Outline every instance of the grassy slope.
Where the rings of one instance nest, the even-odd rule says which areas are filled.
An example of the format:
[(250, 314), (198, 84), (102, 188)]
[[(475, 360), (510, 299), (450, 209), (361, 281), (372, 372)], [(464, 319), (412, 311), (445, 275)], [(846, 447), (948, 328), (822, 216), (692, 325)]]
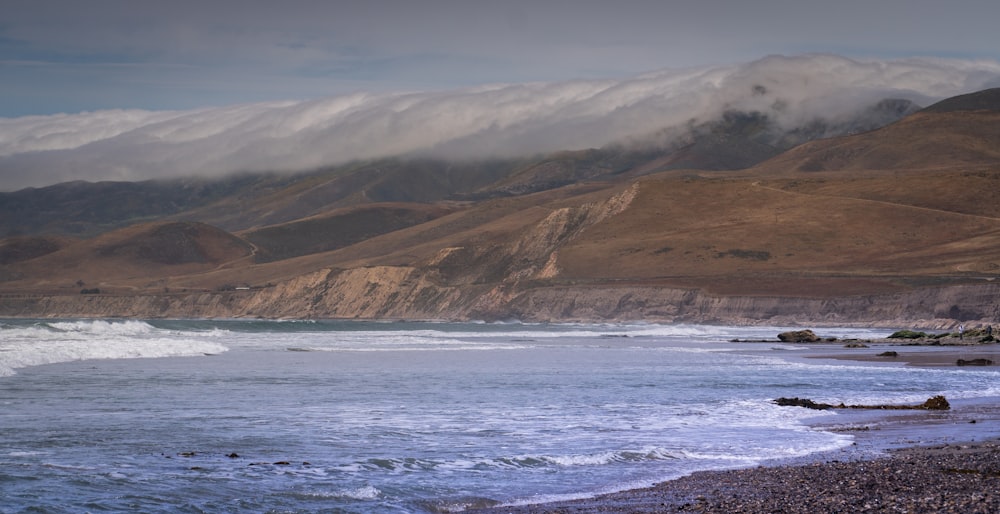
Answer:
[(902, 204), (890, 198), (870, 199), (871, 191), (901, 183), (898, 176), (812, 176), (803, 180), (754, 177), (689, 178), (668, 174), (643, 180), (640, 194), (626, 213), (601, 223), (558, 252), (564, 280), (591, 280), (597, 278), (701, 286), (721, 294), (802, 294), (819, 296), (881, 292), (932, 279), (959, 279), (1000, 274), (1000, 208), (979, 208), (979, 213), (969, 214), (918, 201), (920, 197), (935, 198), (933, 191), (947, 190), (962, 191), (962, 196), (947, 202), (977, 202), (984, 181), (997, 185), (1000, 174), (989, 176), (959, 172), (920, 173)]

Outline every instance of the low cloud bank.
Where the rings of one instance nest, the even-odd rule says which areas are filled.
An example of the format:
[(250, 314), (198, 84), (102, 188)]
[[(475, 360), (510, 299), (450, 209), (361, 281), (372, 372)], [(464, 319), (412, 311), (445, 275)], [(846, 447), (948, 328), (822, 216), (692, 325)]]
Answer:
[(906, 99), (925, 105), (946, 97), (1000, 85), (1000, 62), (924, 59), (858, 61), (828, 54), (790, 57), (775, 56), (744, 64), (698, 69), (661, 71), (623, 79), (487, 86), (449, 91), (388, 94), (356, 94), (315, 100), (274, 102), (174, 112), (124, 110), (0, 119), (0, 191), (72, 180), (137, 180), (191, 176), (213, 176), (242, 171), (298, 171), (360, 159), (405, 155), (427, 155), (450, 158), (506, 157), (602, 146), (606, 144), (641, 140), (662, 129), (695, 121), (709, 121), (729, 109), (766, 112), (786, 128), (820, 117), (833, 121), (888, 97)]

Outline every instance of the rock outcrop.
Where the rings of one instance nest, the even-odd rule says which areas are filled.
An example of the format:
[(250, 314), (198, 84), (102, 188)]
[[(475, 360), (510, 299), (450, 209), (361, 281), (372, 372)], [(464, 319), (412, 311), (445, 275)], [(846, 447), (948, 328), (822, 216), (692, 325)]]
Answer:
[(944, 396), (939, 395), (930, 398), (922, 404), (916, 405), (883, 404), (871, 405), (858, 405), (832, 404), (815, 402), (809, 399), (791, 398), (778, 398), (773, 402), (780, 406), (794, 406), (807, 408), (817, 410), (840, 409), (866, 409), (889, 410), (950, 410), (950, 404)]
[[(563, 321), (631, 321), (706, 323), (745, 325), (783, 325), (808, 323), (814, 326), (859, 325), (892, 327), (905, 326), (953, 326), (956, 321), (940, 314), (958, 295), (967, 298), (1000, 296), (1000, 285), (988, 284), (974, 286), (919, 289), (908, 293), (835, 299), (735, 296), (717, 296), (699, 290), (637, 285), (627, 286), (549, 285), (531, 280), (501, 284), (467, 284), (460, 286), (442, 284), (434, 273), (410, 267), (375, 266), (345, 270), (324, 269), (269, 286), (238, 290), (187, 293), (131, 294), (0, 295), (0, 317), (128, 317), (155, 318), (218, 317), (408, 319)], [(1000, 306), (993, 304), (993, 311), (983, 313), (984, 323), (1000, 318)]]
[(783, 342), (806, 343), (811, 343), (820, 341), (820, 339), (812, 330), (801, 330), (797, 331), (789, 331), (778, 334), (778, 339)]
[(957, 366), (988, 366), (993, 365), (993, 361), (991, 359), (981, 358), (977, 358), (975, 359), (959, 359), (955, 362)]

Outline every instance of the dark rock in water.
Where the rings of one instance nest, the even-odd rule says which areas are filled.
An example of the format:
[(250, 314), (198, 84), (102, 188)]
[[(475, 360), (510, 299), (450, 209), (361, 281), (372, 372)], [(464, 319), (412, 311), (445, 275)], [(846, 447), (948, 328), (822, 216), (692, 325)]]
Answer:
[(958, 359), (955, 363), (959, 366), (986, 366), (993, 365), (993, 361), (989, 359), (983, 358), (978, 358), (976, 359), (967, 360), (963, 359)]
[(928, 399), (925, 403), (917, 407), (918, 408), (928, 410), (950, 410), (950, 405), (944, 396), (939, 395)]
[(226, 456), (229, 458), (234, 459), (241, 457), (236, 453), (234, 452)]
[(898, 357), (898, 353), (895, 351), (888, 351), (877, 354), (878, 357)]
[(792, 331), (780, 333), (778, 337), (780, 341), (785, 342), (803, 343), (806, 342), (818, 342), (821, 340), (812, 330), (802, 330), (800, 331)]
[(853, 342), (844, 345), (845, 348), (869, 348), (869, 346), (863, 343), (857, 342)]
[(773, 402), (780, 406), (797, 406), (817, 410), (840, 409), (867, 409), (890, 410), (946, 410), (950, 409), (950, 405), (944, 396), (939, 395), (928, 399), (927, 401), (919, 405), (894, 405), (890, 404), (872, 405), (846, 405), (842, 403), (836, 405), (824, 403), (819, 403), (808, 399), (792, 398), (778, 398)]
[(825, 410), (838, 407), (831, 404), (819, 403), (813, 401), (809, 399), (791, 398), (786, 398), (782, 397), (775, 400), (773, 402), (780, 406), (795, 406), (813, 409), (816, 410)]

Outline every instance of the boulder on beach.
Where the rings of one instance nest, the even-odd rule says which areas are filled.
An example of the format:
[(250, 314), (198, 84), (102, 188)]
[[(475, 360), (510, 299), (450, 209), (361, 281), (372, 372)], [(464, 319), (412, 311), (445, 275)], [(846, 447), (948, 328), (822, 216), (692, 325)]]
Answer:
[(783, 342), (804, 343), (820, 342), (820, 338), (813, 331), (806, 329), (808, 330), (792, 331), (785, 332), (778, 334), (779, 340)]
[(962, 359), (958, 359), (955, 363), (959, 366), (988, 366), (993, 364), (992, 360), (984, 358), (977, 358), (968, 360)]

